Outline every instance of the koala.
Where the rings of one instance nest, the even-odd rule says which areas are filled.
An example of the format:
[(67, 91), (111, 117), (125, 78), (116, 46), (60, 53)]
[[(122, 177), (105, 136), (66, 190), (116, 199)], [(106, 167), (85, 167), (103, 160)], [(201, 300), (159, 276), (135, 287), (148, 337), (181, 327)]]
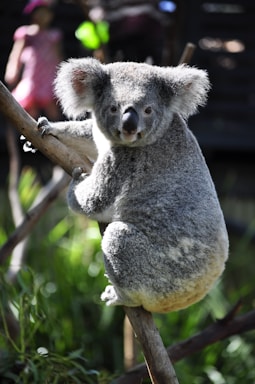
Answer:
[[(187, 118), (196, 112), (198, 107), (205, 104), (210, 85), (206, 71), (184, 65), (173, 67), (158, 67), (143, 63), (121, 62), (102, 64), (94, 58), (71, 59), (61, 64), (55, 82), (55, 93), (65, 113), (72, 121), (50, 124), (44, 117), (38, 122), (43, 134), (52, 134), (83, 155), (87, 155), (93, 163), (92, 174), (76, 173), (70, 185), (67, 197), (70, 209), (107, 225), (102, 238), (102, 246), (106, 275), (110, 283), (100, 297), (108, 305), (141, 306), (148, 311), (162, 313), (182, 309), (202, 299), (223, 272), (228, 255), (228, 237), (223, 215), (212, 179), (196, 139), (186, 124)], [(75, 121), (87, 111), (91, 111), (91, 118), (83, 121)]]

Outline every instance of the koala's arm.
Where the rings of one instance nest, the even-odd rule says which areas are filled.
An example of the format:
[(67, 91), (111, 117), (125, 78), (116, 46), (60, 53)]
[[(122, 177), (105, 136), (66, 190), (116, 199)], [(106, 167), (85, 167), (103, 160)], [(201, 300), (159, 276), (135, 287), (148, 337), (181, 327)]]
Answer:
[(73, 149), (82, 158), (87, 157), (90, 161), (95, 162), (97, 158), (98, 153), (92, 136), (92, 127), (93, 123), (91, 119), (89, 119), (82, 121), (72, 121), (50, 122), (44, 117), (40, 117), (38, 120), (38, 128), (42, 135), (51, 135), (55, 137), (68, 147)]
[(106, 155), (103, 159), (99, 159), (94, 165), (90, 175), (85, 174), (81, 174), (79, 178), (74, 178), (71, 182), (67, 195), (69, 207), (76, 212), (84, 214), (94, 220), (101, 222), (106, 222), (108, 223), (112, 221), (113, 210), (116, 199), (120, 194), (127, 177), (127, 172), (122, 165), (123, 163), (120, 159), (116, 158), (117, 168), (111, 161), (111, 156)]

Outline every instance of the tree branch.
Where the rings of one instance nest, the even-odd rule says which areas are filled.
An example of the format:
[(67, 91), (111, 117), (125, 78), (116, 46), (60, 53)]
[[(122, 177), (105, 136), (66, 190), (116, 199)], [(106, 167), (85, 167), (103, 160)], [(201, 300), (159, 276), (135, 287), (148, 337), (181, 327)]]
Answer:
[(70, 180), (70, 177), (64, 172), (59, 180), (52, 187), (47, 193), (42, 200), (27, 212), (22, 223), (20, 224), (10, 236), (4, 245), (0, 249), (0, 266), (4, 263), (12, 252), (16, 245), (26, 237), (31, 231), (49, 206), (55, 199), (63, 189), (65, 187), (66, 187)]
[(141, 307), (132, 308), (128, 307), (123, 307), (126, 313), (141, 345), (150, 377), (153, 384), (178, 384), (178, 380), (176, 376), (175, 372), (161, 338), (153, 320), (152, 314)]
[(13, 97), (12, 95), (0, 80), (0, 111), (12, 124), (20, 133), (26, 137), (26, 139), (32, 143), (34, 147), (38, 149), (54, 163), (62, 167), (67, 173), (71, 175), (74, 168), (81, 167), (86, 173), (90, 173), (92, 166), (90, 161), (85, 158), (80, 158), (77, 154), (54, 137), (49, 135), (42, 138), (41, 134), (38, 130), (36, 121), (27, 113)]
[[(206, 347), (236, 334), (240, 334), (255, 329), (255, 309), (243, 315), (237, 317), (233, 317), (240, 305), (239, 302), (225, 317), (208, 326), (208, 327), (199, 333), (181, 342), (167, 348), (168, 355), (172, 362), (176, 362), (184, 358), (202, 350)], [(145, 364), (140, 364), (114, 381), (114, 384), (140, 384), (144, 379), (148, 378), (148, 372)]]

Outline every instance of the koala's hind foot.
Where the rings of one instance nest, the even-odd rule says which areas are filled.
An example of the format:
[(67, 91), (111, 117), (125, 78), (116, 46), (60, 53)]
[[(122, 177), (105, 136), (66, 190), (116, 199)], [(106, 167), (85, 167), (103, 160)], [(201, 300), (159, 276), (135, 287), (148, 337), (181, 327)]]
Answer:
[(110, 306), (111, 305), (119, 305), (123, 304), (121, 303), (117, 294), (114, 287), (110, 285), (109, 285), (107, 286), (106, 286), (105, 290), (101, 295), (101, 300), (106, 302), (106, 304)]
[(133, 300), (129, 299), (124, 293), (118, 293), (115, 287), (111, 285), (107, 285), (109, 286), (106, 286), (105, 290), (101, 295), (101, 300), (106, 302), (106, 305), (109, 306), (113, 306), (120, 305), (132, 307), (139, 306), (139, 304), (134, 304)]

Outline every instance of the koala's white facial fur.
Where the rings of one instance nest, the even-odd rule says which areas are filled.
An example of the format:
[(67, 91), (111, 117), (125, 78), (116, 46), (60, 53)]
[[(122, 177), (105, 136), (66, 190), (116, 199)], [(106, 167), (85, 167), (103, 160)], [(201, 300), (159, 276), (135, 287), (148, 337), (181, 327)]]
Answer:
[(92, 119), (85, 122), (68, 122), (65, 129), (61, 124), (57, 135), (58, 122), (48, 131), (75, 148), (76, 141), (69, 136), (79, 136), (79, 154), (84, 136), (84, 149), (93, 136), (92, 146), (96, 144), (98, 155), (90, 175), (83, 174), (71, 183), (68, 194), (68, 203), (72, 209), (96, 220), (108, 223), (102, 242), (106, 273), (111, 284), (101, 296), (110, 305), (142, 306), (149, 311), (162, 312), (183, 308), (201, 299), (208, 291), (222, 272), (228, 255), (228, 238), (223, 216), (212, 180), (196, 140), (184, 121), (205, 102), (210, 85), (205, 71), (185, 66), (164, 68), (136, 63), (116, 63), (103, 65), (93, 58), (82, 59), (72, 59), (62, 64), (58, 73), (55, 84), (56, 93), (65, 113), (70, 117), (77, 118), (86, 111), (92, 111)]

